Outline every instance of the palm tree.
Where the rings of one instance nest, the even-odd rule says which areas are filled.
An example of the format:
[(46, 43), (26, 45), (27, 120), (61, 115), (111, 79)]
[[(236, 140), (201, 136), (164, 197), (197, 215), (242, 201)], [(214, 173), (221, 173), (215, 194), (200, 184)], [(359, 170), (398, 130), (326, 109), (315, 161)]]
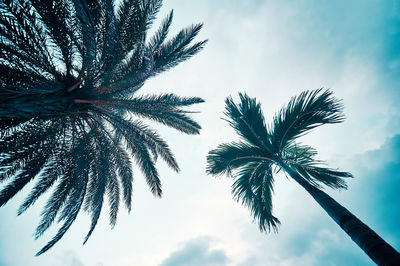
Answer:
[(312, 129), (321, 125), (337, 123), (344, 121), (341, 102), (334, 98), (331, 91), (319, 89), (314, 91), (307, 91), (291, 99), (288, 105), (284, 107), (274, 116), (273, 122), (269, 127), (265, 124), (260, 104), (245, 94), (240, 94), (240, 104), (235, 104), (230, 96), (226, 101), (226, 113), (229, 123), (241, 137), (242, 141), (224, 144), (220, 144), (217, 149), (211, 150), (207, 158), (208, 165), (207, 172), (213, 175), (227, 174), (232, 176), (235, 180), (232, 186), (233, 198), (249, 208), (261, 231), (270, 231), (271, 228), (276, 231), (280, 222), (272, 213), (272, 203), (271, 199), (273, 191), (274, 173), (281, 170), (285, 172), (308, 192), (327, 213), (373, 261), (380, 265), (400, 265), (400, 254), (349, 211), (320, 189), (320, 184), (337, 189), (347, 188), (344, 178), (353, 177), (350, 173), (328, 168), (320, 161), (315, 160), (316, 151), (308, 146), (296, 143), (297, 138), (307, 133)]
[(131, 156), (142, 171), (153, 194), (160, 197), (162, 193), (160, 181), (155, 162), (159, 156), (175, 171), (179, 171), (178, 165), (166, 142), (153, 130), (135, 117), (150, 119), (188, 134), (198, 134), (201, 126), (189, 117), (184, 107), (203, 102), (199, 97), (180, 97), (172, 94), (152, 95), (136, 95), (147, 79), (171, 68), (191, 57), (202, 49), (206, 41), (191, 43), (202, 28), (202, 24), (193, 25), (181, 30), (175, 37), (166, 40), (173, 16), (172, 10), (151, 38), (147, 37), (147, 32), (162, 4), (162, 0), (123, 0), (116, 4), (111, 0), (1, 0), (0, 8), (0, 181), (6, 182), (0, 192), (1, 207), (35, 178), (36, 183), (18, 211), (19, 216), (47, 191), (53, 190), (44, 208), (35, 236), (40, 237), (56, 220), (63, 223), (54, 238), (35, 255), (40, 255), (48, 250), (66, 233), (82, 208), (92, 216), (91, 226), (84, 242), (86, 242), (97, 224), (106, 193), (110, 204), (110, 225), (115, 226), (121, 196), (127, 209), (131, 210), (132, 180)]

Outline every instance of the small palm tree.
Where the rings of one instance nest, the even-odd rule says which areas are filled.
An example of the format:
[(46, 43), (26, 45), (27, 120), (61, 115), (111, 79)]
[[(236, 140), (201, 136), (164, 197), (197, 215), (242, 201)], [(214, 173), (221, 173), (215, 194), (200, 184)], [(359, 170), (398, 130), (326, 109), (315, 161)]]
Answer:
[(57, 220), (63, 223), (57, 234), (37, 255), (47, 251), (64, 235), (76, 218), (82, 207), (91, 215), (92, 221), (85, 242), (93, 232), (101, 211), (106, 193), (110, 204), (110, 225), (115, 226), (121, 196), (127, 208), (131, 210), (132, 179), (131, 156), (135, 160), (155, 196), (162, 196), (161, 184), (155, 163), (159, 156), (175, 171), (179, 171), (178, 165), (166, 142), (154, 131), (133, 116), (150, 119), (189, 134), (199, 134), (200, 127), (183, 108), (204, 101), (196, 97), (181, 97), (171, 94), (148, 96), (135, 94), (147, 79), (173, 67), (200, 51), (206, 41), (190, 44), (202, 28), (202, 24), (193, 25), (181, 31), (172, 39), (166, 40), (173, 15), (172, 11), (164, 20), (160, 28), (151, 38), (147, 38), (147, 32), (162, 4), (162, 0), (121, 0), (117, 6), (112, 0), (1, 0), (0, 8), (0, 182), (9, 181), (0, 190), (0, 207), (36, 178), (37, 182), (19, 209), (18, 214), (22, 213), (52, 187), (52, 194), (44, 208), (41, 221), (35, 233), (37, 239)]
[(270, 126), (266, 126), (260, 104), (245, 94), (240, 94), (240, 103), (236, 105), (230, 97), (226, 99), (226, 114), (229, 119), (229, 123), (241, 137), (242, 141), (219, 145), (217, 149), (211, 150), (207, 158), (208, 165), (207, 172), (213, 175), (225, 174), (234, 176), (235, 181), (232, 186), (233, 197), (249, 208), (261, 231), (266, 231), (272, 229), (276, 231), (280, 222), (272, 213), (273, 173), (282, 170), (304, 188), (330, 216), (374, 262), (380, 265), (400, 265), (400, 254), (395, 250), (365, 224), (323, 191), (319, 189), (321, 184), (337, 189), (347, 188), (343, 178), (353, 177), (350, 173), (339, 171), (325, 167), (322, 162), (314, 159), (316, 151), (310, 147), (296, 143), (297, 138), (307, 133), (312, 129), (321, 125), (343, 122), (344, 117), (342, 111), (343, 107), (340, 101), (334, 98), (331, 91), (319, 89), (314, 91), (307, 91), (294, 98), (274, 116), (273, 122)]

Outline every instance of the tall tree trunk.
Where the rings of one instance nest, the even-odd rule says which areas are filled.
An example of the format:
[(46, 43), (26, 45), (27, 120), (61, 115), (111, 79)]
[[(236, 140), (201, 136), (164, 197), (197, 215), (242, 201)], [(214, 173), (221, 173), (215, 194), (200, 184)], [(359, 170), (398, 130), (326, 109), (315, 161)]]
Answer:
[(279, 164), (290, 176), (306, 190), (330, 216), (351, 238), (377, 265), (400, 265), (400, 254), (377, 234), (370, 228), (349, 211), (327, 194), (309, 183), (302, 177), (283, 162), (279, 162)]

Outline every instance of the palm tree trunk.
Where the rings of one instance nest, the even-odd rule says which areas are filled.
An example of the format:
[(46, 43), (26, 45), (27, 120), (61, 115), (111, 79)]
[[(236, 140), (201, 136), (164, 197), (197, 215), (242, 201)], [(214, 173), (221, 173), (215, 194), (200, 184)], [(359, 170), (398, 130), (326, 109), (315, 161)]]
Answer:
[(377, 234), (370, 228), (349, 211), (327, 194), (309, 183), (302, 177), (298, 173), (294, 171), (287, 165), (281, 161), (279, 164), (290, 176), (306, 190), (329, 215), (351, 238), (377, 265), (400, 265), (400, 254)]

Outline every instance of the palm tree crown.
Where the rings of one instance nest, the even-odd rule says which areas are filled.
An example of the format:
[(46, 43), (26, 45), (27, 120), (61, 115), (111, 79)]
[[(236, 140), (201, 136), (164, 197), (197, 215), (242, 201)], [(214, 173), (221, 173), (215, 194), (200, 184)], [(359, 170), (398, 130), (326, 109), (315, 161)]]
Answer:
[(0, 181), (11, 179), (0, 191), (0, 207), (36, 177), (37, 182), (19, 209), (18, 214), (22, 213), (52, 186), (53, 191), (42, 213), (42, 218), (35, 234), (36, 238), (41, 236), (56, 220), (63, 223), (57, 234), (37, 255), (41, 254), (53, 246), (68, 230), (82, 207), (92, 216), (92, 222), (85, 241), (90, 237), (97, 223), (106, 193), (110, 204), (110, 225), (115, 226), (121, 196), (129, 211), (131, 207), (132, 181), (131, 155), (142, 171), (153, 194), (159, 197), (162, 193), (159, 175), (155, 167), (155, 162), (159, 156), (175, 171), (179, 171), (178, 165), (166, 142), (155, 131), (133, 116), (150, 119), (189, 134), (199, 134), (200, 127), (183, 108), (204, 101), (197, 97), (181, 97), (171, 94), (148, 96), (134, 94), (139, 90), (147, 79), (171, 68), (194, 55), (202, 49), (206, 41), (190, 44), (202, 28), (202, 24), (193, 25), (180, 31), (175, 37), (166, 40), (173, 15), (172, 10), (151, 38), (147, 37), (147, 32), (162, 4), (162, 0), (123, 0), (117, 5), (111, 0), (2, 0), (0, 7)]
[(274, 116), (273, 122), (268, 128), (265, 123), (260, 104), (245, 94), (240, 94), (240, 102), (237, 106), (230, 97), (226, 99), (226, 113), (230, 124), (241, 137), (242, 141), (219, 145), (217, 149), (210, 151), (207, 158), (208, 164), (207, 173), (218, 175), (225, 173), (234, 177), (235, 181), (232, 186), (234, 198), (249, 207), (254, 218), (258, 223), (260, 230), (264, 231), (272, 229), (276, 231), (280, 221), (272, 213), (273, 173), (281, 169), (306, 190), (327, 213), (377, 265), (400, 265), (400, 254), (370, 228), (349, 211), (320, 189), (321, 184), (338, 189), (347, 188), (344, 178), (353, 177), (350, 173), (328, 168), (321, 161), (315, 160), (316, 151), (308, 146), (296, 143), (297, 138), (305, 134), (314, 128), (324, 124), (329, 124), (342, 122), (344, 118), (342, 111), (343, 107), (340, 101), (334, 98), (331, 91), (319, 89), (314, 91), (307, 91), (294, 98)]
[(279, 171), (282, 162), (298, 173), (308, 182), (312, 185), (318, 187), (322, 184), (334, 188), (346, 188), (345, 178), (353, 176), (349, 173), (338, 171), (327, 167), (320, 161), (314, 159), (317, 153), (313, 148), (302, 144), (296, 143), (296, 139), (318, 126), (324, 124), (329, 124), (342, 122), (344, 118), (342, 112), (343, 106), (339, 101), (332, 97), (332, 91), (319, 89), (314, 91), (307, 91), (294, 98), (274, 116), (272, 125), (266, 126), (260, 103), (257, 103), (255, 98), (251, 98), (246, 94), (239, 94), (241, 103), (235, 104), (230, 96), (226, 101), (226, 114), (229, 119), (229, 123), (241, 137), (241, 141), (218, 145), (217, 149), (210, 151), (207, 159), (208, 165), (207, 172), (216, 175), (226, 174), (231, 175), (235, 178), (232, 188), (234, 198), (249, 207), (254, 218), (257, 222), (261, 231), (269, 231), (271, 228), (276, 231), (280, 222), (272, 213), (272, 198), (274, 177), (273, 173)]

